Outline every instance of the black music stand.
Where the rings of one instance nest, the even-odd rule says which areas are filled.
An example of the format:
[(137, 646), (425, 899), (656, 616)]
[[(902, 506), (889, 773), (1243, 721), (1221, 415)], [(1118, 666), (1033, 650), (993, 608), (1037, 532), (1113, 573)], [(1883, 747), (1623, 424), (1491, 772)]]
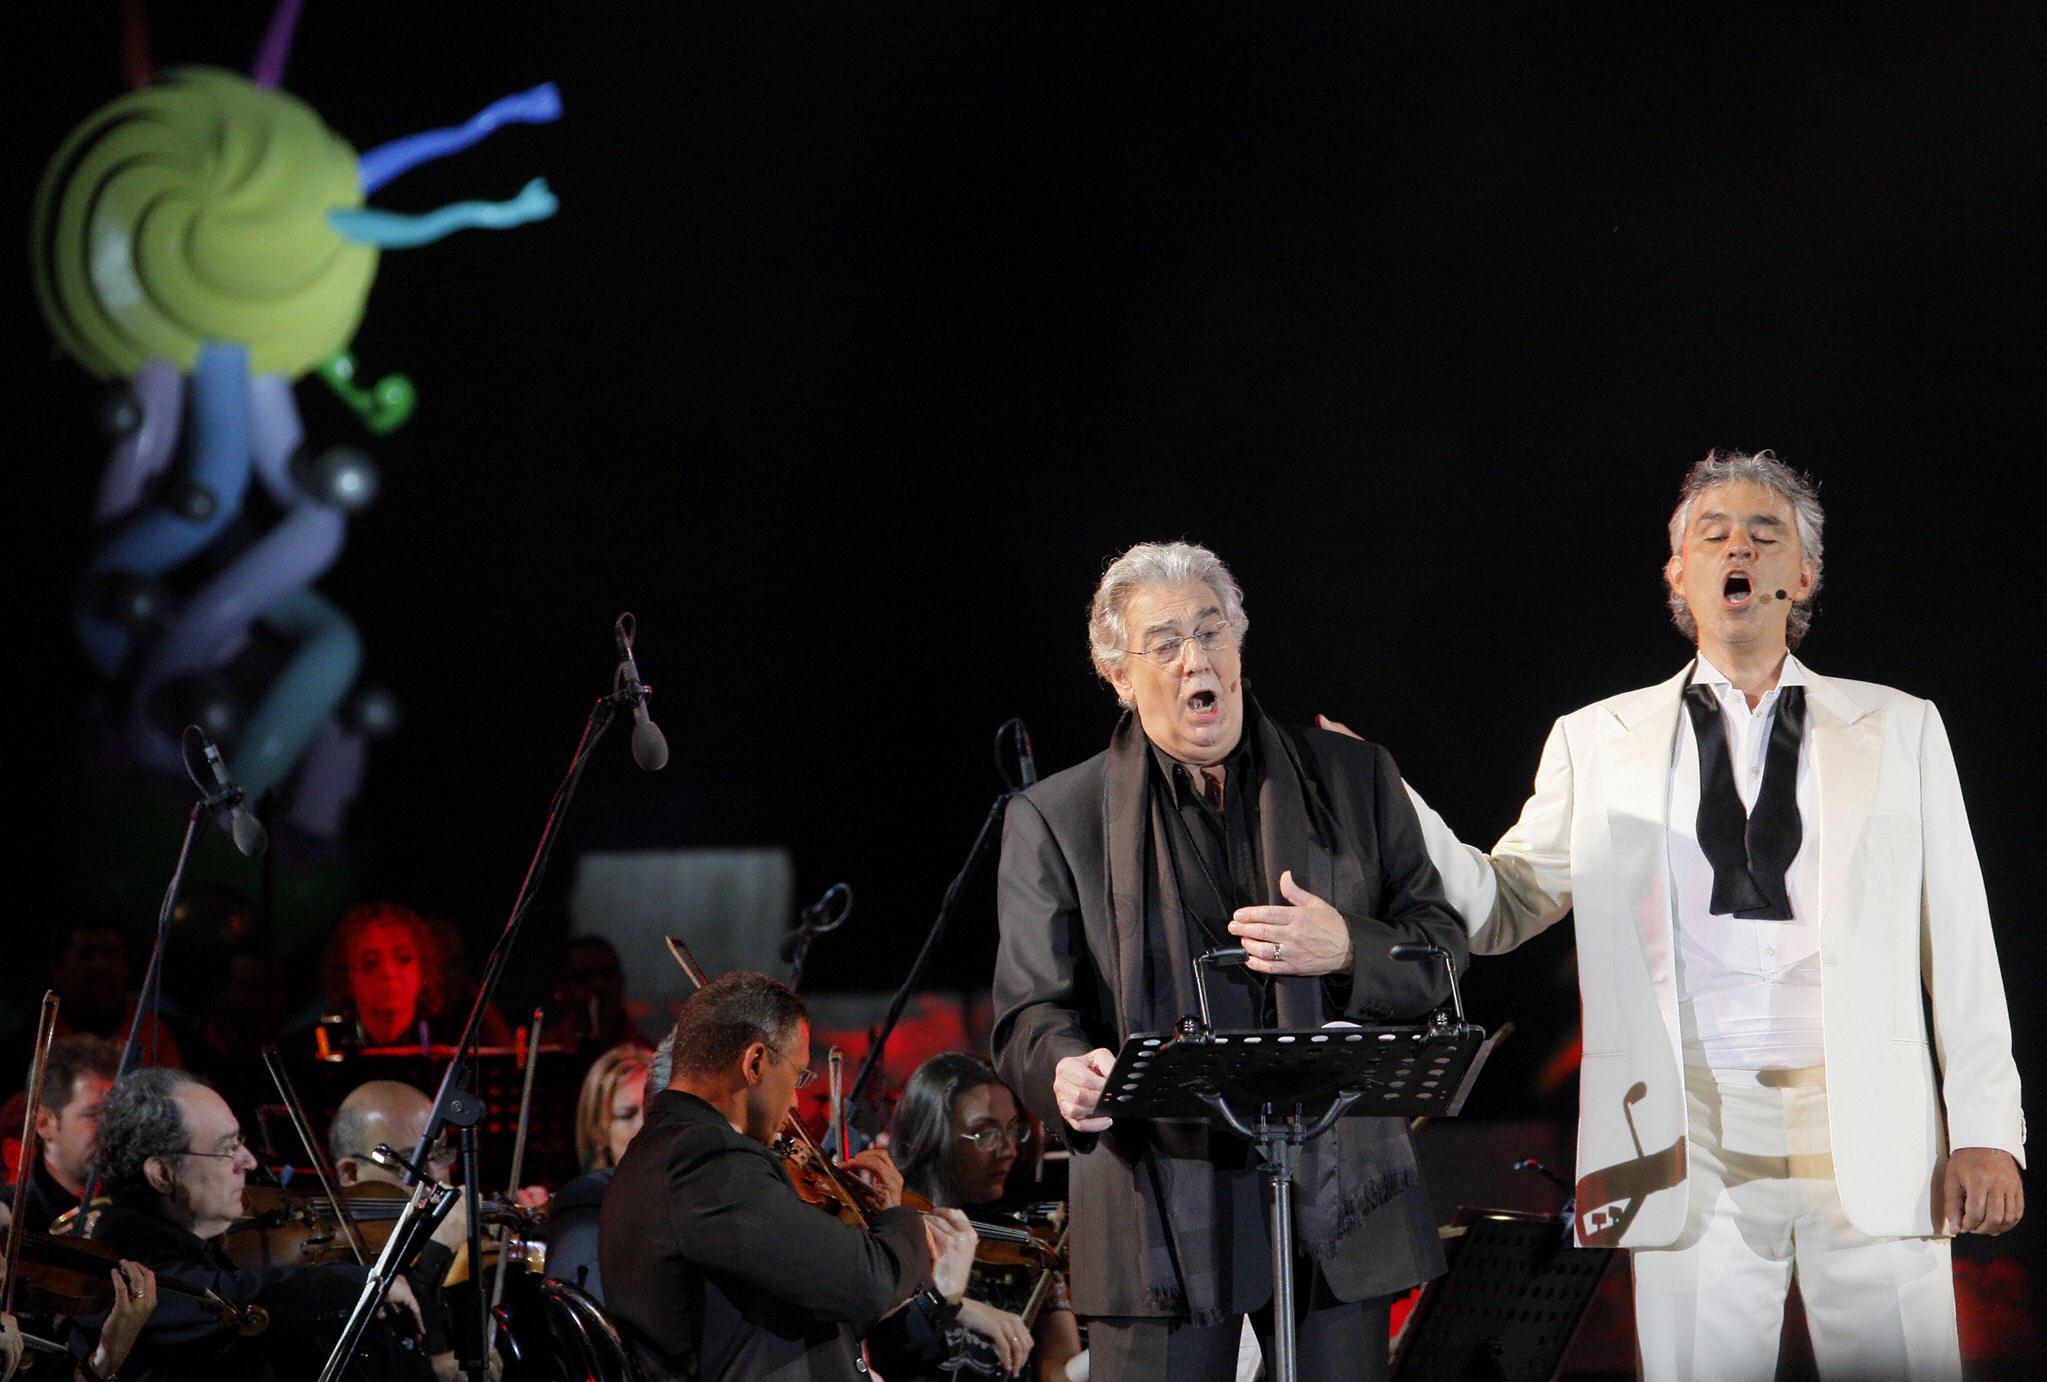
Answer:
[(1483, 1063), (1485, 1032), (1462, 1021), (1462, 1005), (1449, 955), (1433, 947), (1400, 947), (1406, 959), (1440, 959), (1450, 971), (1455, 1015), (1440, 1013), (1421, 1026), (1341, 1026), (1302, 1030), (1210, 1031), (1204, 971), (1218, 965), (1243, 963), (1241, 946), (1208, 952), (1194, 960), (1202, 1019), (1185, 1018), (1177, 1035), (1137, 1034), (1125, 1040), (1095, 1111), (1116, 1118), (1190, 1119), (1219, 1124), (1250, 1142), (1270, 1191), (1274, 1294), (1275, 1382), (1296, 1382), (1291, 1182), (1304, 1145), (1346, 1115), (1455, 1116)]
[(1571, 1243), (1571, 1216), (1460, 1208), (1449, 1246), (1448, 1273), (1425, 1285), (1401, 1333), (1391, 1376), (1400, 1382), (1547, 1382), (1560, 1376), (1567, 1354), (1618, 1248), (1578, 1248)]

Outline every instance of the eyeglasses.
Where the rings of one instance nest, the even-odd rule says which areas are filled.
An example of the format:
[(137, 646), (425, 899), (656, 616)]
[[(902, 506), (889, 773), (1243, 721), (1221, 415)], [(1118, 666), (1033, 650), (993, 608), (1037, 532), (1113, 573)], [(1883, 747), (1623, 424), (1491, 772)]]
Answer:
[(818, 1072), (807, 1067), (797, 1066), (793, 1059), (770, 1045), (765, 1046), (769, 1054), (795, 1067), (797, 1071), (794, 1086), (798, 1091), (806, 1088), (818, 1078)]
[(1185, 646), (1190, 642), (1196, 644), (1204, 654), (1212, 654), (1232, 645), (1236, 631), (1230, 624), (1199, 627), (1190, 635), (1167, 635), (1146, 648), (1126, 650), (1130, 654), (1143, 657), (1159, 666), (1170, 666), (1178, 662)]
[(1026, 1121), (1019, 1120), (1004, 1126), (991, 1126), (974, 1131), (957, 1134), (960, 1138), (973, 1144), (978, 1151), (989, 1152), (997, 1150), (1007, 1141), (1015, 1143), (1020, 1147), (1028, 1143), (1033, 1135), (1032, 1125)]
[(238, 1159), (249, 1152), (242, 1135), (238, 1132), (227, 1145), (227, 1151), (201, 1151), (194, 1149), (185, 1149), (179, 1154), (219, 1159)]

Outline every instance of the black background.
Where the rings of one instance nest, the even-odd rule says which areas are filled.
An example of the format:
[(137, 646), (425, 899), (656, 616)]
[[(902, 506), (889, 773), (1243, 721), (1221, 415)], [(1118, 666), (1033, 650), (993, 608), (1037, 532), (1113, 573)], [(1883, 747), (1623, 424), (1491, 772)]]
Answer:
[[(1822, 673), (1884, 681), (1936, 700), (1949, 723), (1988, 881), (2024, 1072), (2039, 1079), (2037, 856), (2041, 242), (2044, 12), (2032, 6), (1617, 5), (482, 5), (310, 0), (285, 83), (358, 149), (469, 115), (497, 96), (554, 78), (568, 114), (408, 174), (374, 201), (412, 212), (549, 178), (563, 209), (544, 224), (386, 254), (354, 349), (366, 375), (405, 371), (422, 393), (411, 425), (371, 442), (314, 380), (299, 392), (315, 440), (365, 442), (384, 480), (323, 589), (358, 622), (374, 679), (404, 702), (311, 910), (387, 895), (456, 920), (479, 953), (498, 928), (588, 704), (610, 684), (609, 621), (630, 607), (675, 762), (644, 777), (607, 743), (563, 845), (788, 844), (805, 898), (844, 878), (860, 897), (854, 926), (815, 952), (814, 988), (893, 988), (999, 783), (988, 749), (996, 725), (1021, 714), (1047, 772), (1101, 748), (1114, 708), (1085, 661), (1082, 610), (1104, 558), (1138, 539), (1188, 536), (1220, 551), (1248, 592), (1250, 677), (1282, 719), (1328, 711), (1381, 741), (1466, 838), (1489, 842), (1515, 818), (1550, 721), (1584, 702), (1673, 674), (1687, 653), (1662, 610), (1663, 527), (1681, 471), (1710, 447), (1770, 448), (1819, 477), (1829, 516), (1822, 611), (1802, 656)], [(69, 634), (68, 594), (90, 550), (97, 384), (57, 357), (16, 273), (9, 574), (25, 896), (113, 889), (138, 927), (152, 914), (177, 829), (167, 807), (146, 850), (113, 842), (88, 800), (92, 679)], [(67, 129), (120, 90), (115, 5), (18, 15), (7, 214), (23, 228), (36, 171)], [(1567, 934), (1473, 970), (1474, 1016), (1568, 1030)], [(154, 5), (156, 59), (247, 68), (267, 4)], [(937, 963), (940, 985), (982, 986), (994, 949), (985, 881)], [(507, 997), (530, 1000), (561, 928), (557, 889), (523, 945)]]

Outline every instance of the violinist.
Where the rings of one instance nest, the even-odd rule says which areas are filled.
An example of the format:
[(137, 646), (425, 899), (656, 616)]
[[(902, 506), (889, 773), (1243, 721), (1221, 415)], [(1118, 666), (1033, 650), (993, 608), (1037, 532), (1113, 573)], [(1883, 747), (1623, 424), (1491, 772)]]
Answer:
[[(891, 1120), (889, 1145), (909, 1189), (935, 1205), (964, 1209), (976, 1222), (1003, 1199), (1009, 1173), (1035, 1130), (1007, 1087), (987, 1063), (963, 1053), (944, 1053), (926, 1060), (910, 1078)], [(874, 1344), (877, 1369), (892, 1382), (1024, 1374), (1034, 1357), (1034, 1375), (1044, 1382), (1064, 1382), (1067, 1362), (1082, 1351), (1078, 1327), (1065, 1291), (1062, 1272), (1055, 1272), (1032, 1325), (1015, 1312), (969, 1294), (959, 1303), (957, 1322), (933, 1335), (920, 1335), (909, 1311), (877, 1332)]]
[[(123, 1378), (248, 1380), (255, 1382), (305, 1373), (307, 1359), (325, 1357), (361, 1292), (366, 1269), (348, 1263), (238, 1270), (225, 1255), (218, 1238), (242, 1214), (245, 1176), (257, 1163), (245, 1144), (234, 1114), (215, 1091), (184, 1071), (145, 1067), (115, 1082), (102, 1113), (95, 1174), (113, 1202), (97, 1213), (92, 1238), (153, 1270), (166, 1282), (211, 1291), (236, 1306), (261, 1306), (269, 1321), (261, 1333), (241, 1333), (188, 1299), (164, 1293), (141, 1333)], [(430, 1371), (415, 1346), (419, 1306), (401, 1276), (390, 1286), (388, 1314), (403, 1332), (378, 1323), (365, 1336), (353, 1377), (423, 1379)], [(97, 1331), (99, 1322), (88, 1317), (73, 1326)]]
[(642, 1130), (627, 1149), (603, 1202), (599, 1249), (608, 1312), (637, 1355), (649, 1380), (690, 1378), (702, 1382), (858, 1382), (866, 1375), (859, 1339), (880, 1317), (934, 1286), (944, 1296), (964, 1288), (975, 1236), (957, 1209), (926, 1216), (898, 1204), (902, 1180), (885, 1153), (869, 1149), (848, 1164), (873, 1176), (877, 1192), (867, 1228), (843, 1222), (801, 1198), (771, 1145), (796, 1105), (796, 1090), (811, 1079), (808, 1008), (794, 992), (766, 975), (734, 971), (703, 986), (682, 1003), (672, 1037), (673, 1078), (651, 1101)]
[(23, 1154), (36, 1156), (21, 1212), (27, 1229), (46, 1233), (57, 1217), (76, 1208), (90, 1174), (102, 1104), (118, 1070), (120, 1051), (110, 1040), (90, 1033), (72, 1033), (53, 1040), (45, 1067), (43, 1100), (36, 1112), (34, 1149), (25, 1148)]
[[(147, 1266), (121, 1259), (110, 1269), (111, 1303), (95, 1337), (88, 1339), (90, 1351), (76, 1361), (71, 1376), (74, 1382), (108, 1382), (122, 1372), (140, 1332), (157, 1305), (157, 1277)], [(0, 1316), (0, 1382), (10, 1382), (20, 1369), (23, 1357), (20, 1335), (12, 1316)], [(23, 1270), (33, 1278), (36, 1265), (25, 1262)]]
[[(422, 1091), (398, 1081), (372, 1080), (360, 1085), (343, 1100), (330, 1125), (328, 1144), (336, 1175), (344, 1189), (367, 1184), (405, 1185), (403, 1172), (376, 1159), (372, 1150), (382, 1143), (409, 1155), (424, 1133), (432, 1112), (432, 1101)], [(404, 1274), (420, 1302), (426, 1349), (437, 1382), (450, 1382), (462, 1373), (453, 1344), (452, 1313), (444, 1297), (444, 1284), (457, 1251), (468, 1239), (465, 1202), (459, 1196)], [(430, 1149), (425, 1168), (436, 1180), (445, 1180), (456, 1157), (445, 1136)]]

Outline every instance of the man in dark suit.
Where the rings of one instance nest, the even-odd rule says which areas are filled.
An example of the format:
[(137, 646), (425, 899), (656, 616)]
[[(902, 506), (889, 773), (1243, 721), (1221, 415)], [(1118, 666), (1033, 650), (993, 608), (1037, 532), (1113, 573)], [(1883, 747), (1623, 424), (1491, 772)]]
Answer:
[[(1117, 1044), (1134, 1032), (1167, 1030), (1197, 1007), (1190, 961), (1210, 946), (1243, 944), (1250, 962), (1211, 981), (1215, 1026), (1226, 1029), (1408, 1020), (1448, 996), (1440, 968), (1392, 960), (1391, 945), (1427, 940), (1465, 961), (1465, 931), (1445, 901), (1393, 762), (1381, 748), (1325, 732), (1287, 730), (1266, 719), (1245, 692), (1240, 654), (1247, 623), (1237, 583), (1211, 551), (1178, 543), (1137, 545), (1109, 566), (1096, 593), (1089, 629), (1095, 665), (1127, 710), (1107, 751), (1026, 791), (1008, 807), (999, 889), (1001, 942), (994, 985), (996, 1066), (1028, 1106), (1072, 1145), (1072, 1299), (1089, 1322), (1094, 1375), (1115, 1381), (1232, 1377), (1243, 1315), (1269, 1337), (1272, 1288), (1264, 1189), (1239, 1140), (1207, 1125), (1110, 1119), (1095, 1112)], [(1384, 1376), (1389, 1298), (1442, 1271), (1442, 1256), (1405, 1124), (1397, 1118), (1347, 1118), (1308, 1147), (1295, 1178), (1302, 1377)]]
[(938, 1260), (941, 1299), (963, 1291), (976, 1237), (957, 1209), (929, 1219), (897, 1204), (902, 1181), (884, 1152), (870, 1149), (848, 1163), (876, 1176), (881, 1206), (864, 1229), (848, 1225), (799, 1197), (771, 1144), (795, 1105), (797, 1089), (811, 1080), (808, 1008), (789, 988), (764, 975), (735, 971), (708, 984), (683, 1002), (674, 1031), (672, 1081), (648, 1106), (645, 1124), (626, 1152), (605, 1195), (599, 1230), (599, 1258), (609, 1312), (631, 1343), (648, 1378), (719, 1382), (856, 1382), (865, 1375), (859, 1337), (879, 1319), (931, 1287)]
[[(103, 1107), (95, 1169), (113, 1203), (96, 1212), (91, 1236), (120, 1255), (153, 1268), (162, 1282), (214, 1293), (237, 1307), (260, 1306), (269, 1318), (261, 1332), (245, 1336), (186, 1296), (161, 1295), (121, 1376), (165, 1382), (196, 1378), (258, 1382), (311, 1375), (331, 1350), (365, 1283), (365, 1268), (341, 1263), (256, 1269), (236, 1267), (222, 1247), (221, 1236), (243, 1213), (245, 1175), (257, 1165), (231, 1109), (213, 1089), (181, 1070), (145, 1067), (116, 1081)], [(402, 1275), (391, 1285), (384, 1313), (399, 1330), (374, 1320), (351, 1361), (350, 1377), (423, 1380), (431, 1376), (427, 1361), (412, 1344), (418, 1337), (418, 1303)], [(98, 1317), (73, 1322), (75, 1337), (99, 1328)]]

